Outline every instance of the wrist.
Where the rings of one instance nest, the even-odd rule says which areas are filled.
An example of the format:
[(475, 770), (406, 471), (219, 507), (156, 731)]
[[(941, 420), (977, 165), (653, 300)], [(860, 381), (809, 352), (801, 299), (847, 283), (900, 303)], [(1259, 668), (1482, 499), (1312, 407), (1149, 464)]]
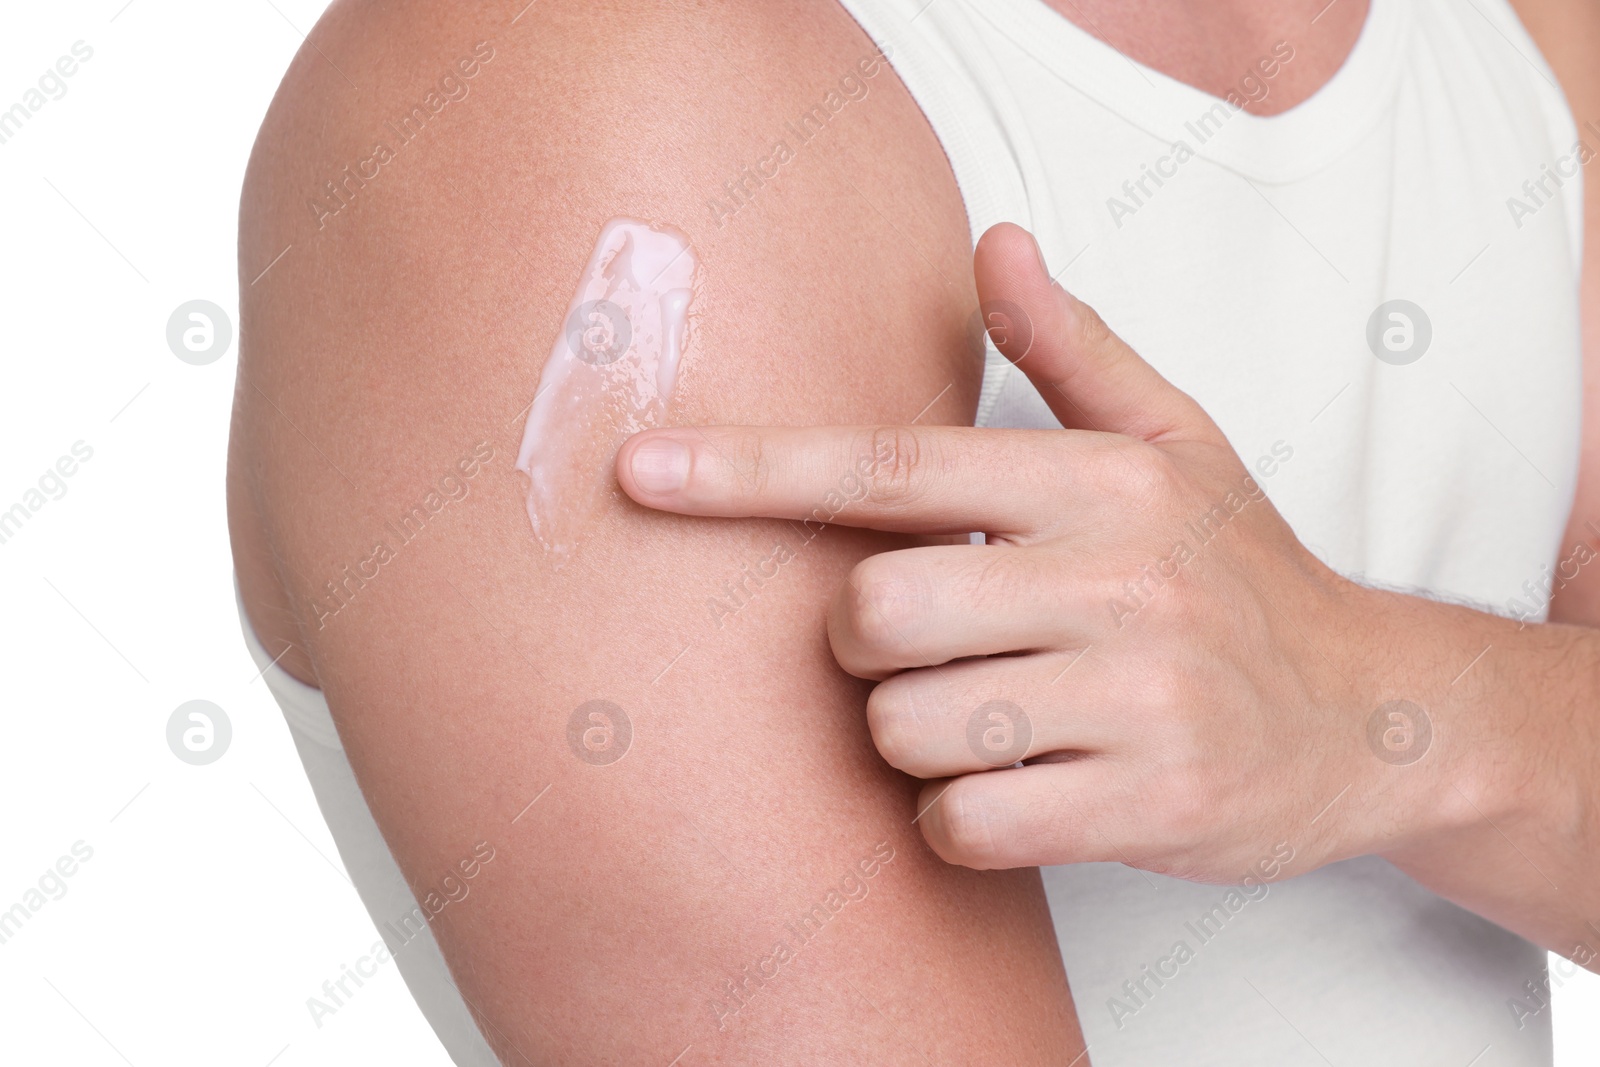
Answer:
[(1392, 787), (1391, 837), (1377, 852), (1413, 873), (1465, 866), (1484, 856), (1546, 847), (1579, 848), (1590, 824), (1595, 795), (1586, 774), (1575, 772), (1598, 751), (1591, 707), (1600, 675), (1600, 632), (1572, 627), (1521, 623), (1466, 608), (1397, 594), (1379, 594), (1391, 598), (1382, 629), (1386, 647), (1393, 650), (1381, 667), (1384, 699), (1404, 699), (1417, 705), (1430, 733), (1426, 752), (1413, 762), (1384, 769)]
[(1461, 607), (1349, 582), (1338, 593), (1349, 638), (1340, 664), (1350, 695), (1342, 724), (1352, 761), (1347, 778), (1352, 782), (1353, 854), (1374, 853), (1396, 860), (1495, 821), (1514, 818), (1525, 800), (1507, 782), (1515, 772), (1504, 745), (1490, 742), (1485, 713), (1479, 699), (1486, 692), (1498, 630), (1515, 625)]
[[(1431, 891), (1556, 951), (1572, 954), (1600, 944), (1600, 900), (1592, 860), (1600, 851), (1600, 790), (1592, 773), (1600, 746), (1600, 630), (1553, 624), (1527, 625), (1458, 606), (1356, 585), (1329, 584), (1330, 597), (1320, 606), (1327, 623), (1306, 635), (1321, 639), (1346, 695), (1322, 747), (1344, 754), (1328, 769), (1347, 790), (1329, 813), (1313, 820), (1322, 836), (1322, 863), (1366, 853), (1381, 856)], [(1381, 716), (1387, 705), (1401, 701), (1398, 720)]]

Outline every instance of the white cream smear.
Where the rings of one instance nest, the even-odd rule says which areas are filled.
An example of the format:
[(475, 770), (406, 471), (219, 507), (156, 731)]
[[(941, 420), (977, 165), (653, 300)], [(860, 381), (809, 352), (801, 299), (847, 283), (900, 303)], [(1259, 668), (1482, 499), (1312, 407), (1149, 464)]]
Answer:
[(686, 235), (672, 227), (616, 217), (604, 225), (541, 374), (515, 467), (530, 476), (526, 507), (535, 533), (559, 569), (612, 493), (612, 466), (618, 448), (629, 435), (663, 424), (689, 342), (690, 312), (698, 281), (698, 263)]

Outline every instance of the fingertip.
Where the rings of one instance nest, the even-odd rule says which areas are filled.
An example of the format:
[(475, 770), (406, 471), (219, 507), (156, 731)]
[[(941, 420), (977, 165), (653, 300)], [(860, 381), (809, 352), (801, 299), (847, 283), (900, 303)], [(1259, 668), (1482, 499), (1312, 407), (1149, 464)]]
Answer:
[(980, 238), (978, 246), (1009, 247), (1018, 242), (1025, 242), (1031, 238), (1031, 232), (1026, 228), (1013, 222), (1006, 221), (993, 224)]
[(917, 815), (914, 821), (918, 826), (928, 846), (945, 862), (954, 862), (945, 854), (947, 836), (944, 831), (943, 812), (941, 806), (944, 794), (953, 784), (953, 778), (927, 782), (920, 790), (917, 801)]
[(615, 470), (619, 483), (627, 494), (640, 503), (648, 505), (658, 504), (679, 494), (688, 485), (693, 459), (692, 451), (686, 443), (668, 430), (646, 430), (628, 439), (618, 451)]
[(974, 252), (980, 276), (991, 270), (1002, 277), (1032, 277), (1034, 281), (1050, 279), (1049, 268), (1036, 237), (1028, 230), (1014, 223), (1003, 222), (990, 227), (981, 237)]
[(977, 850), (968, 847), (953, 830), (951, 806), (954, 799), (954, 792), (963, 779), (972, 775), (928, 782), (919, 794), (918, 809), (921, 814), (918, 822), (926, 842), (939, 858), (947, 863), (982, 870), (993, 865), (983, 861)]

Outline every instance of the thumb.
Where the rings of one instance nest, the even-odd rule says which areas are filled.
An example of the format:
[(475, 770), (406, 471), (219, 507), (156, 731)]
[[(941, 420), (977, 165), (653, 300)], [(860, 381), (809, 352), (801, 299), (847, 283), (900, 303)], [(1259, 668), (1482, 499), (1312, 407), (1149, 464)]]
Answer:
[(975, 274), (984, 323), (999, 350), (1030, 378), (1063, 427), (1117, 433), (1149, 441), (1222, 439), (1222, 433), (1194, 400), (1171, 384), (1110, 329), (1096, 312), (1052, 281), (1032, 234), (1015, 224), (1003, 223), (991, 227), (979, 240), (975, 253)]

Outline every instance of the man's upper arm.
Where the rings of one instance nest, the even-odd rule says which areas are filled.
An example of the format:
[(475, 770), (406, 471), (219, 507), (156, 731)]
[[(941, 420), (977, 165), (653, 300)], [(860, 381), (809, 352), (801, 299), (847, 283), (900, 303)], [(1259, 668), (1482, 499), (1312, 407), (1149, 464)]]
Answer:
[(1079, 1040), (1036, 872), (974, 872), (938, 862), (911, 823), (914, 785), (876, 757), (864, 721), (865, 686), (832, 663), (822, 610), (853, 562), (906, 540), (832, 527), (819, 533), (772, 521), (707, 521), (647, 512), (614, 492), (561, 569), (533, 536), (514, 460), (542, 365), (603, 222), (618, 215), (671, 224), (688, 233), (704, 275), (672, 423), (888, 423), (968, 421), (981, 368), (964, 328), (974, 303), (965, 217), (939, 147), (887, 64), (862, 74), (874, 47), (833, 4), (763, 2), (688, 9), (676, 5), (543, 3), (488, 19), (440, 3), (334, 8), (296, 62), (263, 130), (244, 193), (241, 379), (233, 458), (237, 542), (261, 541), (239, 567), (247, 598), (289, 613), (371, 806), (406, 876), (420, 892), (484, 840), (497, 850), (466, 902), (441, 913), (435, 930), (462, 990), (534, 1062), (668, 1063), (689, 1044), (688, 1062), (1068, 1062)]
[[(1583, 174), (1585, 198), (1584, 251), (1581, 288), (1584, 361), (1583, 435), (1578, 487), (1573, 510), (1560, 551), (1564, 558), (1578, 542), (1600, 550), (1600, 540), (1590, 523), (1600, 527), (1600, 176), (1592, 162), (1600, 150), (1600, 71), (1600, 6), (1589, 0), (1513, 0), (1517, 13), (1556, 74), (1578, 126), (1579, 139), (1589, 148)], [(1600, 574), (1587, 567), (1569, 582), (1563, 574), (1563, 586), (1553, 597), (1550, 620), (1600, 626)]]

